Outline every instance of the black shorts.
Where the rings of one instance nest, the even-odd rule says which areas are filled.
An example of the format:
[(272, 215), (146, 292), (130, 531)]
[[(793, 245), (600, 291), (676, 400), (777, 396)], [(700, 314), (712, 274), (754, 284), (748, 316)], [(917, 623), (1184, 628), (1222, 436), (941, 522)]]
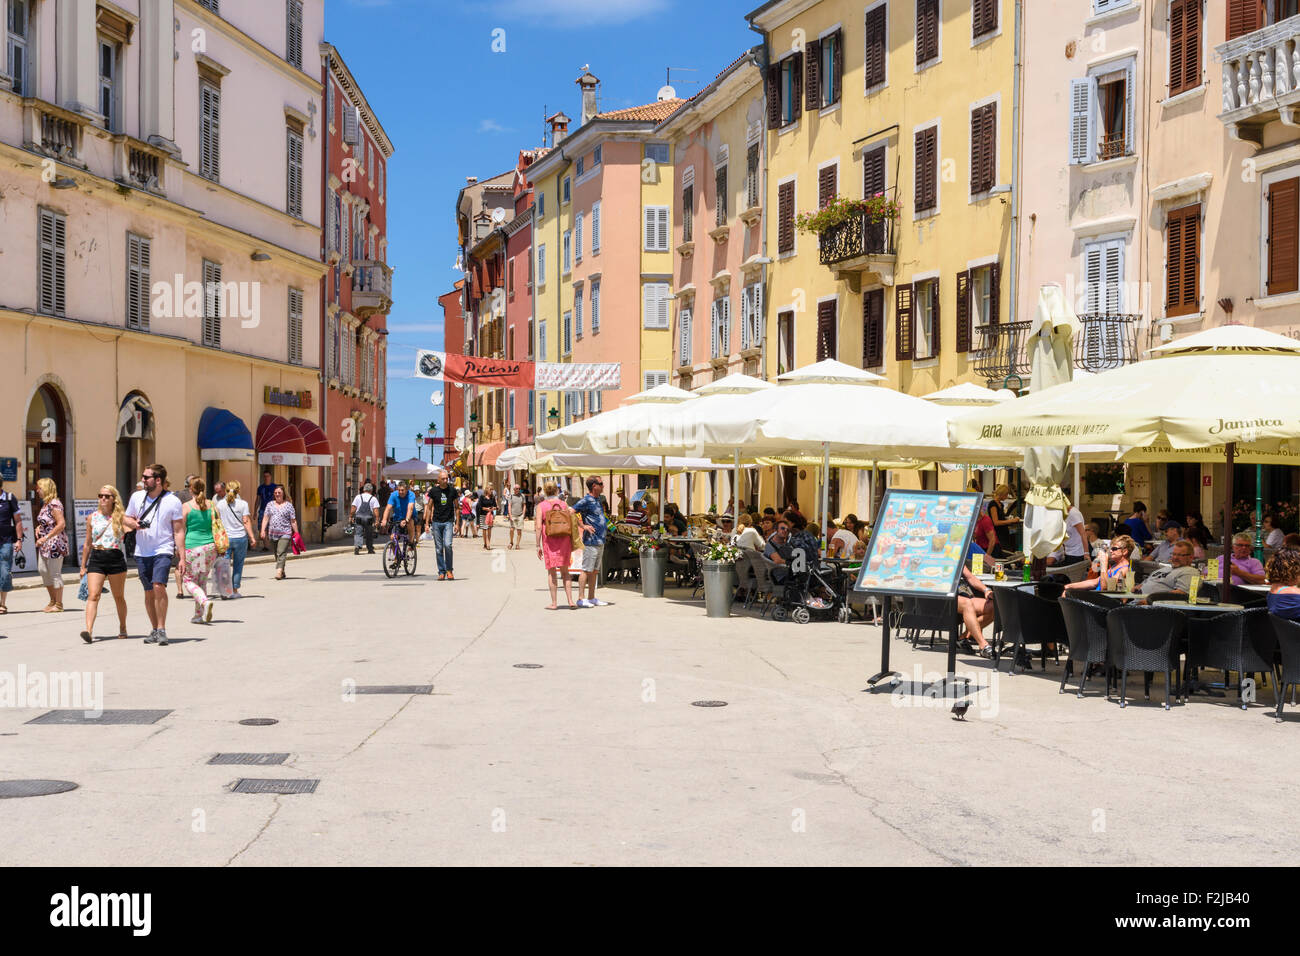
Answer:
[(117, 549), (92, 549), (87, 564), (87, 573), (96, 573), (108, 576), (127, 572), (127, 567), (125, 557), (122, 551)]

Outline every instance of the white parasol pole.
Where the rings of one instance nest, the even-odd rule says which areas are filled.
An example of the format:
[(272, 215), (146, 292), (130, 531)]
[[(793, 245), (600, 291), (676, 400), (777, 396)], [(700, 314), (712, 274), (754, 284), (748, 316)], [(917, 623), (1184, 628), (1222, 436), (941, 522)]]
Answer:
[(829, 536), (827, 532), (829, 518), (828, 514), (829, 468), (829, 442), (823, 442), (823, 452), (821, 502), (819, 521), (822, 527), (823, 548), (824, 556), (829, 553)]

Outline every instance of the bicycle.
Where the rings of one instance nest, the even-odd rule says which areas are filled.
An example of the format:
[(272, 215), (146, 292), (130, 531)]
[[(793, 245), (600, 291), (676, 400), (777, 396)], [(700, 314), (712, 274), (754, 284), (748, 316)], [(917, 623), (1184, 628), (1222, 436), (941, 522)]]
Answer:
[(391, 531), (389, 541), (385, 547), (382, 558), (383, 570), (387, 578), (396, 578), (399, 569), (403, 569), (408, 576), (413, 575), (417, 565), (417, 546), (399, 525)]

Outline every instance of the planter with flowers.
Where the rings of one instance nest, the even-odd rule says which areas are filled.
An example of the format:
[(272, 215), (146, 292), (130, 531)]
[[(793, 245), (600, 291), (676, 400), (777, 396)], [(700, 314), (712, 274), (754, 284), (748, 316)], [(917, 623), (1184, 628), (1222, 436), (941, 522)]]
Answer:
[(640, 564), (640, 580), (643, 597), (652, 598), (662, 598), (668, 558), (668, 544), (666, 532), (661, 527), (648, 529), (633, 539), (633, 546), (638, 553)]
[(730, 542), (729, 536), (715, 531), (706, 547), (702, 562), (702, 571), (707, 617), (729, 617), (738, 584), (736, 565), (741, 550)]

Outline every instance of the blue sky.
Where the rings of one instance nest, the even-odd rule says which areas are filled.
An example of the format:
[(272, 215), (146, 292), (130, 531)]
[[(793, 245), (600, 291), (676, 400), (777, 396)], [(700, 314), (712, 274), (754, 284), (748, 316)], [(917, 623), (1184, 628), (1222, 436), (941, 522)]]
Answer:
[[(442, 348), (442, 313), (436, 300), (458, 277), (454, 201), (468, 174), (486, 178), (513, 167), (519, 149), (542, 145), (543, 116), (560, 109), (575, 118), (581, 114), (575, 80), (586, 64), (599, 79), (602, 110), (653, 102), (668, 67), (673, 67), (672, 82), (679, 95), (689, 97), (757, 39), (743, 15), (760, 4), (678, 0), (325, 0), (326, 38), (339, 49), (396, 146), (388, 177), (389, 264), (394, 267), (394, 307), (390, 316), (387, 443), (399, 460), (415, 455), (415, 435), (442, 418), (442, 409), (431, 404), (432, 382), (410, 378), (416, 348)], [(505, 52), (492, 52), (493, 30), (504, 30)]]

